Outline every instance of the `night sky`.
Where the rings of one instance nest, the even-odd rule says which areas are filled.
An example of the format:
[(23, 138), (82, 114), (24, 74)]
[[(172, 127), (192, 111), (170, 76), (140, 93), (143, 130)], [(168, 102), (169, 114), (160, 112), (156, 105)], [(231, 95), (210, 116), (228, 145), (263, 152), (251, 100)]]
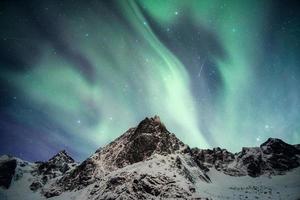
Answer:
[(234, 152), (239, 151), (242, 146), (257, 146), (270, 137), (278, 137), (291, 144), (300, 143), (300, 7), (298, 1), (236, 0), (225, 1), (217, 0), (192, 0), (90, 1), (63, 1), (59, 0), (39, 1), (17, 1), (7, 0), (0, 3), (0, 154), (10, 154), (29, 160), (45, 160), (61, 149), (66, 149), (78, 160), (84, 159), (98, 148), (111, 141), (146, 117), (159, 115), (169, 130), (192, 147), (208, 148), (220, 146)]

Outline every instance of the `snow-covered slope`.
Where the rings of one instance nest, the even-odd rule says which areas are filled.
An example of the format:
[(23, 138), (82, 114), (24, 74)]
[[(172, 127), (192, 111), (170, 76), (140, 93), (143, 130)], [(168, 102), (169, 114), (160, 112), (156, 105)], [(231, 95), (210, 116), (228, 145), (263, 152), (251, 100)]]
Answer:
[(284, 175), (279, 175), (273, 176), (263, 175), (255, 178), (248, 176), (242, 176), (236, 177), (227, 175), (219, 171), (212, 169), (208, 172), (208, 175), (213, 183), (207, 184), (199, 183), (196, 187), (202, 195), (202, 197), (206, 197), (212, 199), (218, 200), (229, 199), (258, 199), (262, 200), (269, 199), (276, 200), (285, 199), (296, 200), (300, 198), (300, 168), (296, 168), (288, 172)]
[(91, 200), (110, 199), (296, 199), (300, 198), (300, 159), (299, 146), (286, 144), (282, 140), (270, 138), (259, 147), (243, 148), (241, 152), (234, 154), (229, 152), (225, 149), (215, 148), (211, 150), (207, 149), (190, 148), (184, 144), (173, 134), (169, 132), (157, 116), (153, 118), (146, 118), (136, 127), (130, 129), (118, 138), (106, 146), (98, 150), (78, 166), (74, 161), (64, 150), (45, 163), (29, 163), (16, 158), (4, 156), (0, 158), (0, 199), (54, 199), (58, 200), (65, 199)]
[[(18, 200), (23, 199), (43, 199), (40, 192), (42, 188), (52, 184), (58, 179), (67, 174), (71, 171), (78, 165), (65, 151), (61, 151), (46, 162), (40, 162), (32, 163), (13, 157), (5, 155), (0, 157), (0, 200), (9, 200), (14, 199)], [(12, 176), (8, 176), (8, 170), (13, 172)]]

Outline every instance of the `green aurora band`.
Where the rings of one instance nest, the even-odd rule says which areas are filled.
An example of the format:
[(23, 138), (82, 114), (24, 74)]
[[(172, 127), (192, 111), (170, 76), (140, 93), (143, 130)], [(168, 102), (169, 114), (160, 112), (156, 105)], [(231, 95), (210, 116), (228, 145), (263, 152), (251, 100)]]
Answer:
[[(177, 0), (142, 0), (138, 1), (117, 1), (118, 15), (113, 15), (99, 17), (96, 2), (92, 1), (87, 7), (69, 5), (59, 23), (63, 30), (60, 34), (65, 43), (85, 57), (94, 68), (88, 76), (82, 68), (78, 68), (49, 41), (34, 38), (34, 28), (28, 28), (25, 35), (6, 33), (20, 42), (39, 43), (39, 56), (26, 73), (17, 73), (7, 69), (1, 71), (0, 78), (11, 81), (12, 85), (20, 91), (28, 104), (34, 105), (38, 112), (44, 113), (52, 122), (65, 130), (64, 135), (58, 130), (47, 128), (47, 123), (39, 123), (38, 115), (34, 114), (23, 115), (17, 112), (9, 113), (19, 122), (28, 126), (38, 127), (42, 130), (49, 129), (49, 140), (66, 145), (71, 144), (76, 147), (76, 154), (84, 157), (98, 147), (106, 144), (147, 116), (159, 115), (170, 131), (175, 133), (184, 142), (193, 147), (209, 148), (215, 146), (221, 146), (237, 152), (243, 146), (251, 146), (259, 144), (268, 137), (279, 137), (291, 143), (300, 142), (300, 127), (299, 100), (299, 72), (296, 66), (300, 64), (297, 55), (300, 47), (293, 45), (297, 38), (279, 31), (275, 33), (282, 39), (273, 44), (273, 52), (279, 60), (269, 76), (258, 73), (256, 68), (274, 64), (272, 59), (266, 59), (265, 50), (262, 46), (271, 9), (271, 1), (223, 1), (215, 0), (205, 1), (191, 0), (187, 1)], [(223, 58), (211, 55), (210, 60), (216, 64), (217, 73), (220, 75), (221, 85), (208, 103), (199, 103), (191, 88), (193, 83), (187, 66), (164, 44), (152, 28), (150, 19), (162, 27), (174, 27), (183, 16), (189, 19), (196, 27), (200, 25), (215, 34), (221, 42), (227, 57)], [(200, 96), (204, 97), (212, 95), (206, 90), (200, 90)], [(288, 70), (294, 77), (284, 77)], [(296, 48), (294, 53), (287, 50)], [(47, 13), (51, 18), (54, 13)], [(201, 128), (204, 123), (207, 129)]]

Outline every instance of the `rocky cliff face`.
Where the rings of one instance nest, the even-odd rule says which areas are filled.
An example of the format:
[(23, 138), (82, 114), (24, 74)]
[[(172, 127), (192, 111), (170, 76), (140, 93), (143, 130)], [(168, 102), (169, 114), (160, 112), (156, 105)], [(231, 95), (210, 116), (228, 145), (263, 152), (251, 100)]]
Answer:
[(65, 150), (63, 150), (54, 156), (46, 162), (44, 162), (38, 163), (38, 167), (37, 172), (39, 175), (51, 175), (53, 178), (63, 174), (68, 171), (71, 167), (76, 165), (74, 159), (69, 156)]
[(22, 176), (27, 173), (31, 175), (29, 188), (33, 191), (36, 191), (41, 188), (48, 183), (62, 176), (67, 174), (78, 165), (67, 153), (66, 151), (61, 151), (46, 162), (42, 162), (30, 163), (17, 158), (5, 155), (0, 158), (0, 187), (9, 188), (10, 184), (13, 180), (17, 181), (24, 177)]
[[(79, 191), (84, 194), (84, 199), (144, 199), (167, 198), (194, 199), (202, 197), (198, 187), (199, 183), (212, 184), (211, 173), (215, 170), (231, 177), (242, 176), (258, 177), (262, 175), (272, 176), (284, 174), (300, 165), (300, 154), (299, 145), (290, 145), (278, 139), (269, 139), (259, 147), (244, 147), (242, 151), (235, 154), (219, 147), (211, 149), (190, 148), (179, 140), (174, 134), (170, 133), (157, 116), (150, 118), (146, 118), (135, 127), (131, 128), (115, 140), (97, 151), (79, 165), (63, 150), (48, 161), (31, 164), (12, 158), (0, 161), (0, 185), (8, 189), (13, 177), (16, 181), (21, 178), (25, 171), (29, 172), (32, 176), (29, 188), (33, 191), (37, 191), (47, 198), (53, 197), (58, 199), (66, 193)], [(26, 170), (20, 165), (24, 165)]]
[(218, 170), (224, 170), (228, 164), (234, 161), (235, 157), (233, 153), (229, 152), (225, 149), (222, 149), (218, 147), (219, 148), (207, 149), (201, 149), (195, 148), (191, 149), (191, 153), (196, 162), (201, 165), (208, 168), (214, 167)]
[(63, 151), (61, 151), (51, 158), (46, 162), (40, 162), (36, 163), (36, 167), (30, 172), (36, 177), (35, 179), (30, 186), (31, 190), (35, 191), (43, 187), (48, 181), (67, 174), (74, 168), (78, 165), (71, 156), (70, 157), (64, 149)]
[(15, 171), (17, 164), (16, 160), (11, 158), (7, 156), (2, 156), (0, 159), (0, 187), (9, 188), (10, 185), (13, 177), (15, 173)]
[(192, 154), (196, 161), (206, 167), (211, 168), (213, 167), (220, 171), (222, 171), (226, 174), (234, 176), (242, 176), (247, 175), (255, 177), (265, 174), (270, 175), (278, 175), (283, 173), (287, 171), (300, 166), (300, 162), (299, 158), (300, 152), (295, 145), (290, 145), (286, 143), (279, 139), (270, 138), (259, 147), (246, 147), (242, 148), (242, 151), (235, 154), (229, 152), (225, 149), (216, 148), (212, 149), (203, 150), (196, 148), (192, 149)]
[(101, 164), (105, 164), (108, 169), (117, 168), (121, 168), (134, 163), (142, 161), (150, 157), (151, 155), (156, 154), (166, 155), (169, 154), (174, 153), (182, 148), (187, 147), (173, 134), (171, 134), (160, 120), (156, 115), (154, 118), (147, 118), (140, 122), (138, 126), (130, 129), (124, 134), (120, 137), (92, 156), (93, 160), (105, 160)]

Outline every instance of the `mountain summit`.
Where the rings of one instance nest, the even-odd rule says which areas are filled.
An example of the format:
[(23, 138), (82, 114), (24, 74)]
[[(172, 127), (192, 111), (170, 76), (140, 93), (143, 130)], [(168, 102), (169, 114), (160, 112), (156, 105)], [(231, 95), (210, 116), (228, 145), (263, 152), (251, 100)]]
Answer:
[(69, 175), (64, 177), (59, 182), (60, 187), (64, 190), (68, 190), (77, 188), (81, 188), (93, 183), (102, 178), (106, 173), (149, 159), (153, 155), (165, 155), (179, 153), (189, 147), (183, 144), (175, 135), (169, 132), (158, 116), (155, 116), (151, 118), (146, 118), (139, 123), (137, 127), (131, 128), (115, 140), (104, 147), (96, 151), (92, 156), (87, 159), (76, 169)]
[[(263, 199), (278, 199), (282, 198), (289, 199), (296, 199), (300, 197), (299, 191), (300, 179), (300, 154), (299, 145), (290, 145), (279, 139), (270, 138), (259, 147), (244, 147), (242, 151), (234, 154), (220, 147), (209, 149), (190, 148), (178, 139), (174, 134), (169, 132), (158, 116), (143, 119), (136, 127), (128, 130), (115, 140), (98, 150), (79, 165), (64, 151), (60, 152), (46, 162), (30, 163), (11, 157), (3, 157), (0, 161), (0, 183), (5, 183), (0, 191), (0, 198), (14, 199), (40, 199), (45, 198), (58, 199), (90, 199), (94, 200), (107, 199), (217, 199), (233, 199), (238, 196), (243, 199), (255, 199), (259, 193)], [(19, 191), (27, 191), (28, 196), (16, 196)], [(25, 185), (22, 190), (15, 185)], [(275, 179), (265, 179), (266, 175)]]
[(121, 168), (126, 166), (132, 164), (145, 160), (154, 154), (159, 154), (164, 155), (174, 153), (186, 147), (176, 136), (168, 131), (164, 125), (160, 120), (158, 116), (151, 118), (146, 118), (139, 123), (137, 127), (130, 129), (114, 141), (109, 144), (94, 154), (91, 158), (98, 161), (101, 160), (102, 167), (104, 163), (108, 169), (115, 168)]

